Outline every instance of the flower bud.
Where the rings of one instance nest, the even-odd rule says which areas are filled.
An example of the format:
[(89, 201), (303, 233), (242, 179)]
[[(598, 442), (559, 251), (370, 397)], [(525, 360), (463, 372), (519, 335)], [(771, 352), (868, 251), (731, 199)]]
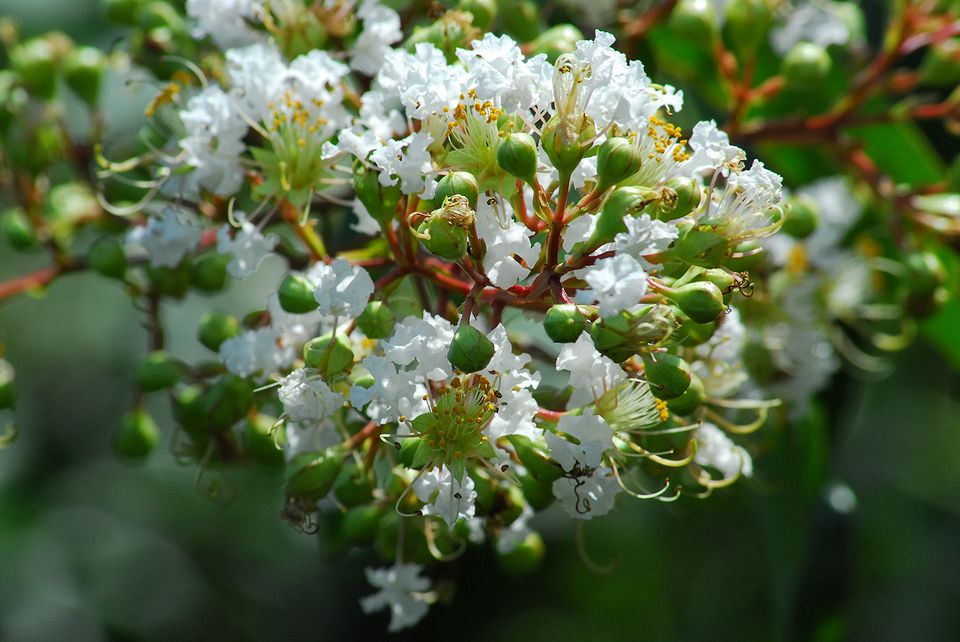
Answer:
[(15, 376), (15, 372), (13, 368), (7, 361), (0, 359), (0, 410), (8, 409), (13, 407), (15, 401), (16, 393), (14, 381)]
[(598, 177), (597, 190), (604, 190), (636, 174), (639, 170), (643, 159), (638, 147), (626, 138), (614, 137), (606, 140), (599, 148), (597, 159), (597, 173)]
[(183, 368), (181, 364), (171, 358), (164, 351), (154, 351), (141, 361), (137, 370), (137, 382), (140, 389), (146, 392), (152, 392), (172, 387), (179, 380), (183, 373)]
[(329, 493), (343, 465), (346, 453), (338, 448), (329, 448), (323, 451), (303, 453), (297, 456), (289, 463), (288, 468), (292, 473), (287, 477), (286, 492), (291, 495), (301, 498), (314, 500), (323, 498)]
[(373, 497), (373, 483), (370, 477), (352, 461), (347, 461), (344, 466), (335, 483), (333, 489), (338, 501), (348, 508), (362, 505), (371, 501)]
[(576, 47), (576, 43), (584, 39), (582, 32), (571, 24), (558, 24), (539, 34), (534, 40), (529, 43), (530, 55), (544, 54), (549, 62), (553, 63), (560, 55), (574, 51)]
[(712, 337), (716, 330), (717, 326), (716, 322), (703, 324), (694, 322), (681, 312), (678, 315), (678, 321), (681, 324), (679, 337), (682, 341), (684, 345), (693, 346), (699, 345), (704, 343)]
[(522, 541), (516, 544), (508, 552), (498, 552), (497, 561), (501, 570), (507, 574), (513, 576), (527, 575), (538, 569), (543, 560), (545, 553), (544, 543), (541, 536), (536, 531), (530, 531)]
[(457, 9), (470, 13), (473, 18), (472, 22), (473, 26), (485, 31), (489, 30), (497, 16), (497, 4), (496, 0), (460, 0), (457, 5)]
[(350, 368), (354, 362), (354, 356), (348, 340), (342, 333), (338, 333), (335, 338), (330, 332), (320, 337), (308, 341), (303, 348), (305, 366), (319, 370), (325, 378), (329, 378)]
[(737, 278), (729, 272), (720, 268), (713, 268), (704, 271), (696, 277), (696, 281), (704, 281), (714, 284), (721, 292), (725, 296), (733, 290), (737, 282)]
[(592, 118), (583, 114), (579, 115), (573, 114), (557, 114), (545, 124), (541, 138), (541, 143), (544, 151), (561, 176), (570, 175), (578, 166), (589, 149), (596, 135), (596, 131)]
[(295, 314), (305, 314), (317, 309), (318, 304), (314, 296), (314, 286), (302, 275), (289, 274), (285, 278), (278, 289), (278, 299), (281, 307), (284, 311)]
[(472, 373), (482, 370), (490, 363), (495, 351), (492, 341), (483, 333), (472, 326), (463, 323), (457, 328), (447, 353), (447, 357), (453, 367), (464, 373)]
[(421, 241), (428, 251), (441, 258), (451, 261), (458, 261), (462, 259), (467, 251), (468, 234), (466, 229), (453, 225), (441, 217), (432, 216), (419, 225), (417, 232), (421, 235)]
[(760, 384), (765, 384), (773, 382), (779, 371), (771, 351), (763, 344), (762, 340), (752, 338), (747, 340), (743, 348), (741, 357), (746, 370), (754, 381)]
[(788, 87), (801, 90), (813, 87), (824, 81), (831, 69), (832, 63), (830, 56), (823, 47), (807, 42), (799, 42), (789, 50), (781, 62), (781, 72)]
[(241, 377), (227, 374), (222, 377), (205, 393), (203, 401), (207, 427), (215, 430), (228, 428), (244, 418), (254, 404), (254, 396), (252, 384), (247, 380)]
[(725, 21), (723, 27), (723, 35), (729, 49), (733, 51), (740, 60), (746, 60), (755, 55), (761, 45), (766, 41), (772, 21), (772, 11), (768, 0), (731, 0), (725, 6)]
[(524, 435), (512, 434), (504, 437), (512, 446), (516, 455), (520, 462), (532, 477), (538, 481), (547, 484), (551, 483), (563, 475), (563, 471), (559, 464), (552, 459), (544, 452), (536, 447), (532, 440)]
[(55, 96), (57, 84), (57, 72), (59, 52), (54, 40), (47, 38), (34, 38), (14, 47), (10, 52), (10, 61), (13, 69), (19, 76), (21, 83), (33, 96), (43, 99), (50, 99)]
[(274, 434), (274, 430), (280, 430), (279, 426), (275, 427), (275, 418), (261, 414), (257, 414), (246, 420), (244, 428), (244, 438), (245, 452), (258, 464), (266, 468), (280, 468), (284, 462), (284, 453), (277, 445), (277, 441)]
[(691, 373), (691, 379), (690, 384), (686, 391), (679, 396), (667, 401), (667, 406), (672, 413), (683, 416), (689, 415), (693, 413), (701, 406), (706, 394), (702, 380), (696, 375)]
[(700, 205), (702, 196), (702, 188), (699, 180), (691, 177), (672, 177), (665, 182), (663, 187), (676, 195), (674, 199), (663, 199), (647, 208), (647, 213), (653, 218), (667, 222), (686, 216), (697, 209)]
[(7, 241), (14, 249), (21, 250), (27, 250), (36, 247), (38, 243), (38, 239), (30, 222), (23, 210), (17, 207), (12, 207), (5, 210), (0, 217), (0, 226), (2, 226), (3, 234)]
[(762, 246), (755, 240), (749, 240), (741, 243), (734, 248), (724, 260), (723, 264), (730, 269), (736, 272), (748, 272), (758, 264), (762, 257), (764, 250)]
[(190, 267), (190, 282), (193, 287), (204, 292), (212, 293), (221, 291), (225, 286), (227, 279), (227, 264), (231, 261), (230, 257), (214, 253), (210, 253), (194, 261)]
[(642, 358), (644, 363), (644, 373), (654, 396), (664, 400), (674, 399), (681, 396), (690, 386), (692, 374), (688, 363), (680, 357), (669, 353), (659, 352), (643, 354)]
[(523, 132), (514, 132), (506, 135), (498, 145), (496, 155), (498, 165), (506, 172), (532, 185), (535, 180), (538, 163), (537, 145), (531, 135)]
[(70, 51), (64, 62), (64, 79), (68, 87), (72, 90), (88, 105), (94, 105), (98, 102), (105, 63), (105, 57), (98, 49), (91, 47), (79, 47)]
[(573, 343), (586, 328), (587, 324), (586, 318), (577, 306), (573, 304), (559, 304), (551, 307), (546, 314), (543, 323), (547, 335), (554, 341), (558, 343)]
[(797, 239), (804, 239), (814, 232), (818, 224), (819, 216), (817, 204), (813, 199), (807, 196), (801, 195), (791, 200), (789, 210), (781, 229), (785, 233)]
[(343, 543), (352, 546), (366, 546), (374, 543), (383, 513), (383, 507), (376, 504), (360, 505), (350, 508), (343, 515), (339, 523), (338, 534)]
[(239, 331), (239, 321), (236, 317), (220, 311), (213, 311), (204, 314), (201, 319), (197, 337), (200, 343), (212, 351), (217, 352), (224, 341), (237, 335)]
[(368, 338), (377, 339), (383, 339), (392, 335), (396, 322), (396, 317), (390, 308), (381, 301), (372, 301), (366, 307), (361, 315), (356, 319), (357, 325), (360, 329)]
[(629, 315), (622, 314), (596, 320), (590, 327), (590, 334), (596, 349), (601, 353), (617, 363), (622, 363), (637, 353), (637, 348), (631, 334), (631, 327)]
[(657, 291), (675, 304), (686, 315), (696, 323), (710, 323), (725, 311), (726, 307), (721, 290), (713, 283), (709, 281), (696, 281), (682, 286), (678, 288), (658, 287)]
[(476, 210), (479, 193), (479, 188), (477, 180), (470, 172), (454, 171), (448, 173), (438, 181), (436, 192), (434, 198), (437, 202), (442, 203), (449, 197), (456, 195), (460, 195), (466, 197), (470, 208)]
[(193, 437), (198, 437), (205, 434), (205, 417), (206, 407), (202, 387), (191, 385), (177, 389), (171, 397), (171, 407), (173, 416), (176, 422), (183, 428), (185, 432)]
[(92, 245), (88, 254), (88, 264), (92, 269), (105, 276), (117, 279), (123, 279), (126, 273), (127, 265), (127, 259), (122, 245), (112, 238), (102, 237)]
[(163, 295), (175, 298), (183, 298), (189, 289), (191, 278), (191, 266), (189, 258), (185, 258), (176, 268), (147, 266), (146, 271), (153, 288)]
[(926, 251), (910, 253), (906, 258), (905, 263), (908, 273), (908, 284), (911, 297), (918, 298), (928, 298), (933, 296), (937, 289), (945, 284), (947, 279), (947, 271), (942, 261), (936, 254)]
[(156, 424), (147, 412), (139, 408), (133, 410), (124, 417), (115, 438), (114, 444), (117, 451), (121, 456), (134, 459), (144, 458), (153, 450), (159, 440), (159, 431)]
[(625, 216), (640, 212), (645, 207), (659, 198), (661, 194), (659, 190), (655, 190), (630, 186), (616, 188), (605, 200), (597, 217), (596, 227), (587, 242), (588, 247), (596, 247), (613, 241), (617, 233), (625, 233), (627, 229), (623, 221)]
[(683, 38), (685, 42), (702, 49), (709, 49), (716, 34), (717, 16), (711, 0), (680, 0), (670, 14), (669, 25), (675, 33)]
[(536, 38), (543, 31), (538, 3), (531, 0), (506, 0), (502, 3), (500, 15), (503, 27), (506, 32), (514, 37), (520, 43), (528, 42)]
[(402, 195), (399, 186), (380, 186), (378, 173), (369, 169), (358, 159), (354, 164), (353, 169), (355, 195), (367, 210), (370, 215), (383, 226), (395, 216), (397, 206)]
[(537, 480), (528, 474), (517, 475), (520, 481), (523, 494), (525, 499), (532, 509), (539, 511), (545, 509), (551, 505), (555, 500), (552, 489), (552, 483), (545, 483)]

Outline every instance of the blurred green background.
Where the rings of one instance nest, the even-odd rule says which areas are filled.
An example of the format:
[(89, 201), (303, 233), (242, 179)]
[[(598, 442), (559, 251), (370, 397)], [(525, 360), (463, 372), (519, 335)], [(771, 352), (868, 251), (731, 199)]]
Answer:
[[(586, 524), (581, 536), (587, 556), (596, 565), (613, 567), (608, 574), (593, 573), (577, 554), (574, 524), (552, 511), (538, 519), (549, 551), (540, 571), (516, 580), (499, 572), (489, 551), (472, 551), (456, 564), (457, 594), (452, 605), (436, 605), (419, 627), (392, 639), (605, 640), (958, 640), (960, 627), (960, 378), (930, 349), (920, 343), (898, 357), (894, 376), (870, 382), (842, 373), (827, 394), (823, 418), (771, 437), (768, 451), (759, 453), (755, 478), (702, 502), (689, 499), (670, 505), (619, 499), (616, 513)], [(356, 600), (372, 591), (363, 578), (363, 566), (376, 561), (360, 552), (330, 560), (314, 537), (298, 534), (280, 519), (282, 479), (253, 471), (233, 471), (226, 481), (235, 498), (224, 505), (199, 496), (195, 465), (179, 466), (168, 452), (157, 452), (144, 467), (119, 462), (110, 449), (113, 430), (133, 399), (132, 373), (148, 342), (138, 315), (117, 285), (94, 275), (72, 275), (57, 281), (43, 298), (23, 296), (0, 304), (0, 336), (16, 369), (20, 396), (15, 418), (22, 432), (16, 444), (0, 453), (0, 640), (373, 639), (386, 636), (386, 615), (364, 616)], [(99, 14), (96, 0), (0, 0), (0, 15), (16, 17), (25, 35), (60, 28), (82, 43), (108, 47), (115, 37)], [(282, 265), (267, 262), (253, 278), (215, 298), (192, 297), (165, 310), (173, 351), (188, 357), (202, 350), (192, 336), (201, 313), (213, 306), (240, 312), (261, 303), (262, 293), (280, 280)], [(132, 135), (150, 91), (114, 80), (109, 90), (117, 110), (110, 118), (114, 138)], [(0, 280), (44, 266), (44, 255), (17, 254), (0, 244)], [(152, 409), (171, 440), (166, 403), (158, 398)]]

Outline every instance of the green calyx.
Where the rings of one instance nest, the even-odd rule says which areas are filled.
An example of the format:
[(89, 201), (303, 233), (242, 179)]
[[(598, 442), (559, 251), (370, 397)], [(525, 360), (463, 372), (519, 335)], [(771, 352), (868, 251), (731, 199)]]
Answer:
[(606, 140), (599, 148), (597, 156), (597, 171), (598, 181), (596, 189), (602, 191), (615, 185), (635, 174), (640, 169), (643, 159), (638, 147), (626, 138), (614, 137)]
[(496, 156), (498, 165), (507, 173), (522, 180), (528, 184), (534, 185), (538, 163), (536, 143), (531, 135), (522, 132), (508, 133), (501, 141), (497, 148)]
[(447, 357), (454, 368), (464, 373), (473, 373), (482, 370), (490, 363), (495, 351), (494, 345), (486, 335), (470, 325), (464, 324), (457, 328), (447, 353)]
[(318, 304), (314, 296), (314, 287), (303, 275), (290, 274), (285, 277), (278, 290), (278, 299), (281, 307), (284, 311), (295, 314), (305, 314), (317, 310)]
[(139, 365), (137, 371), (137, 382), (140, 389), (146, 392), (151, 392), (169, 388), (178, 382), (183, 373), (183, 366), (178, 362), (162, 351), (155, 351), (147, 356)]
[(688, 363), (679, 356), (664, 352), (643, 354), (642, 358), (644, 365), (644, 374), (650, 386), (651, 391), (655, 397), (668, 401), (681, 396), (691, 384), (692, 374)]
[(724, 301), (724, 294), (717, 285), (709, 280), (692, 282), (676, 288), (659, 285), (655, 287), (656, 291), (672, 302), (687, 316), (696, 323), (709, 323), (717, 319), (726, 309), (727, 305)]
[(476, 210), (479, 193), (479, 187), (477, 179), (472, 173), (461, 171), (453, 171), (448, 173), (439, 180), (434, 198), (436, 202), (444, 203), (448, 197), (459, 195), (465, 197), (468, 205), (471, 209)]
[(807, 42), (799, 42), (787, 52), (781, 63), (781, 73), (787, 86), (796, 89), (808, 89), (817, 85), (825, 80), (831, 69), (832, 61), (828, 53), (823, 47)]
[(444, 199), (442, 206), (432, 212), (418, 227), (416, 233), (427, 250), (441, 258), (452, 261), (460, 261), (467, 252), (468, 246), (469, 230), (473, 227), (476, 217), (474, 210), (469, 206), (468, 197), (459, 194), (455, 194)]
[(287, 494), (303, 499), (317, 500), (325, 497), (333, 486), (343, 466), (347, 452), (339, 448), (334, 447), (318, 452), (303, 453), (295, 457), (288, 466), (290, 473), (287, 478), (286, 487)]
[(340, 332), (334, 337), (330, 332), (320, 337), (308, 341), (303, 347), (303, 356), (306, 367), (318, 369), (324, 377), (328, 378), (345, 371), (352, 367), (354, 360), (354, 355), (348, 339)]
[(381, 301), (371, 301), (357, 319), (357, 325), (364, 334), (366, 336), (373, 339), (381, 339), (386, 338), (392, 335), (396, 322), (396, 317), (390, 308)]
[(544, 328), (550, 338), (557, 343), (574, 343), (587, 326), (587, 319), (577, 306), (573, 304), (558, 304), (551, 307), (546, 314), (544, 320)]
[(214, 311), (205, 314), (201, 320), (197, 337), (200, 343), (212, 351), (217, 352), (221, 344), (228, 339), (234, 337), (239, 333), (240, 323), (236, 317), (220, 311)]
[(790, 206), (781, 230), (785, 233), (795, 238), (800, 239), (806, 238), (816, 230), (819, 219), (818, 205), (808, 196), (797, 196), (790, 201)]
[(125, 276), (127, 267), (127, 259), (122, 245), (114, 239), (107, 237), (102, 237), (93, 244), (88, 254), (88, 263), (91, 268), (101, 274), (110, 278), (121, 279)]

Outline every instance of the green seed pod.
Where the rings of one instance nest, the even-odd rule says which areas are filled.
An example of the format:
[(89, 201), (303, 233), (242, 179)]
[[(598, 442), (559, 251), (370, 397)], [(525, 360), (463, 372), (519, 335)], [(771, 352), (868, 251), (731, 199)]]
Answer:
[(213, 293), (221, 291), (225, 287), (227, 280), (227, 265), (231, 259), (220, 254), (210, 253), (194, 261), (190, 268), (190, 282), (193, 287), (204, 292)]
[(176, 268), (147, 266), (146, 271), (152, 286), (161, 294), (175, 298), (183, 298), (189, 289), (191, 278), (191, 261), (186, 257)]
[(781, 73), (788, 87), (801, 90), (812, 88), (823, 82), (830, 72), (832, 65), (831, 58), (824, 48), (808, 42), (799, 42), (790, 49), (783, 59), (781, 65)]
[(8, 409), (13, 407), (15, 402), (16, 394), (14, 379), (15, 379), (15, 371), (6, 360), (0, 359), (0, 410)]
[(101, 237), (92, 245), (88, 255), (88, 263), (91, 268), (101, 274), (110, 278), (123, 279), (126, 273), (127, 261), (123, 246), (113, 238)]
[(121, 456), (133, 459), (141, 459), (147, 456), (154, 448), (158, 442), (160, 435), (156, 424), (147, 412), (139, 408), (133, 410), (125, 416), (115, 437), (114, 444), (117, 451)]
[(559, 464), (552, 459), (544, 452), (537, 448), (535, 444), (526, 436), (515, 434), (504, 437), (512, 446), (517, 457), (533, 478), (542, 483), (551, 483), (563, 475), (563, 471)]
[(252, 384), (244, 378), (234, 375), (225, 375), (204, 394), (204, 412), (207, 428), (215, 430), (229, 428), (245, 417), (254, 404), (254, 396)]
[(98, 49), (91, 47), (78, 47), (69, 53), (64, 62), (64, 79), (68, 87), (72, 90), (88, 105), (94, 105), (98, 102), (104, 69), (106, 61), (104, 56)]
[(303, 349), (304, 361), (307, 367), (318, 369), (324, 377), (328, 378), (345, 371), (353, 366), (354, 356), (349, 341), (342, 333), (337, 333), (335, 340), (331, 332), (311, 340), (305, 344)]
[(750, 240), (741, 243), (733, 249), (723, 262), (726, 267), (736, 272), (748, 272), (758, 264), (763, 256), (764, 250), (762, 246), (754, 240)]
[(284, 462), (284, 453), (277, 445), (277, 440), (274, 432), (280, 429), (279, 425), (274, 429), (276, 419), (262, 414), (258, 414), (247, 419), (244, 426), (244, 440), (245, 452), (251, 457), (254, 462), (263, 467), (274, 469), (282, 467)]
[(654, 396), (664, 400), (670, 400), (681, 396), (690, 386), (692, 374), (688, 363), (680, 357), (669, 353), (659, 352), (643, 354), (642, 358), (644, 363), (644, 373)]
[(494, 345), (486, 335), (472, 326), (464, 324), (457, 327), (446, 356), (455, 369), (465, 373), (472, 373), (482, 370), (490, 363), (495, 351)]
[(318, 304), (314, 296), (314, 288), (308, 280), (302, 275), (290, 274), (285, 277), (278, 290), (278, 299), (281, 307), (284, 311), (295, 314), (305, 314), (317, 310)]
[(314, 500), (323, 498), (329, 493), (343, 465), (346, 453), (338, 448), (329, 448), (320, 452), (303, 453), (295, 457), (288, 466), (288, 470), (292, 472), (287, 479), (286, 488), (287, 494), (301, 498)]
[(716, 35), (717, 15), (711, 0), (680, 0), (670, 14), (669, 25), (676, 34), (682, 37), (685, 42), (701, 49), (710, 49)]
[(808, 196), (801, 195), (792, 199), (786, 218), (781, 229), (785, 233), (797, 239), (804, 239), (814, 232), (817, 227), (819, 219), (819, 212), (816, 202)]
[(220, 311), (204, 313), (200, 323), (197, 337), (200, 343), (212, 351), (217, 352), (223, 342), (236, 336), (239, 332), (240, 323), (236, 317)]
[(466, 197), (470, 208), (476, 210), (479, 193), (479, 188), (477, 180), (471, 173), (462, 171), (453, 171), (448, 173), (438, 181), (437, 187), (434, 199), (437, 203), (442, 203), (449, 197), (456, 195), (460, 195)]
[(551, 27), (537, 36), (533, 41), (529, 43), (530, 55), (545, 54), (549, 63), (554, 63), (559, 56), (574, 51), (576, 47), (576, 43), (584, 39), (582, 32), (573, 25), (564, 23)]
[(338, 501), (343, 505), (349, 508), (368, 503), (372, 500), (374, 487), (370, 477), (363, 472), (353, 461), (347, 461), (344, 466), (335, 483), (333, 489)]
[(499, 568), (505, 573), (512, 576), (528, 575), (538, 569), (542, 562), (545, 554), (545, 547), (541, 536), (536, 531), (531, 531), (524, 539), (507, 552), (498, 552), (497, 560)]
[(454, 225), (438, 216), (432, 216), (418, 226), (418, 233), (429, 238), (421, 238), (421, 241), (428, 251), (441, 258), (451, 261), (458, 261), (462, 259), (467, 251), (468, 234), (466, 229)]
[(503, 29), (521, 43), (533, 41), (543, 30), (538, 3), (531, 0), (502, 0), (500, 13)]
[(557, 343), (574, 343), (587, 326), (587, 319), (575, 304), (559, 304), (551, 307), (545, 315), (543, 326), (548, 336)]
[(357, 325), (366, 337), (377, 339), (381, 339), (386, 338), (392, 335), (396, 322), (396, 317), (390, 308), (381, 301), (371, 301), (357, 319)]
[(496, 155), (498, 165), (507, 173), (531, 185), (534, 185), (538, 164), (537, 145), (531, 135), (523, 132), (514, 132), (506, 135), (498, 145)]
[(767, 39), (772, 20), (772, 11), (768, 0), (731, 0), (725, 6), (725, 21), (723, 27), (723, 35), (728, 47), (741, 61), (746, 60), (754, 56), (760, 47)]
[(723, 293), (715, 284), (709, 281), (696, 281), (677, 288), (660, 288), (659, 291), (671, 301), (686, 315), (696, 323), (709, 323), (717, 319), (725, 310), (727, 306), (723, 299)]
[(129, 26), (137, 25), (139, 13), (145, 4), (145, 0), (101, 0), (107, 19), (117, 23)]
[(44, 37), (31, 39), (13, 48), (10, 52), (10, 61), (13, 69), (18, 75), (22, 84), (33, 96), (43, 99), (50, 99), (55, 96), (57, 84), (57, 70), (59, 63), (59, 54), (57, 45), (53, 39)]
[(178, 382), (183, 373), (183, 366), (178, 362), (162, 351), (155, 351), (145, 357), (140, 363), (137, 370), (137, 382), (140, 389), (146, 392), (152, 392), (169, 388)]
[(717, 326), (716, 322), (704, 324), (696, 323), (684, 315), (681, 311), (678, 316), (678, 320), (681, 325), (681, 334), (677, 335), (682, 338), (684, 345), (694, 346), (702, 344), (709, 340), (715, 332)]
[(691, 379), (690, 384), (686, 391), (678, 397), (671, 399), (667, 402), (667, 406), (672, 413), (683, 416), (689, 415), (696, 411), (701, 405), (705, 397), (706, 392), (702, 380), (697, 376), (691, 373)]
[(663, 221), (672, 221), (688, 215), (699, 207), (702, 199), (702, 186), (698, 179), (690, 177), (673, 177), (664, 182), (664, 188), (672, 191), (675, 195), (675, 199), (665, 199), (650, 206), (645, 211), (653, 218)]
[(2, 221), (0, 221), (4, 236), (9, 244), (15, 249), (20, 250), (28, 250), (37, 246), (38, 240), (31, 224), (23, 210), (17, 207), (13, 207), (5, 210), (2, 215)]
[(643, 159), (638, 147), (626, 138), (614, 137), (606, 140), (599, 148), (597, 159), (597, 169), (598, 181), (596, 189), (602, 191), (629, 178), (639, 171)]
[(590, 327), (590, 335), (596, 349), (601, 353), (617, 363), (622, 363), (637, 353), (637, 348), (632, 336), (632, 326), (629, 315), (622, 314), (601, 319), (597, 319)]
[(473, 17), (472, 24), (479, 29), (486, 31), (490, 29), (497, 16), (497, 4), (496, 0), (460, 0), (457, 5), (457, 9), (470, 13)]

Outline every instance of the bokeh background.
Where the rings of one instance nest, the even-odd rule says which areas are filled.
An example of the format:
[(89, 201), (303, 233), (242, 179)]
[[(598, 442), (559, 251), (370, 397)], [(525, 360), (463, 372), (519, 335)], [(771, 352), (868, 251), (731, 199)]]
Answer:
[[(959, 640), (960, 628), (960, 376), (922, 341), (896, 358), (894, 375), (873, 381), (848, 371), (837, 376), (816, 416), (788, 432), (771, 435), (753, 478), (702, 502), (688, 500), (669, 505), (618, 500), (619, 511), (584, 525), (578, 549), (574, 525), (551, 511), (539, 521), (549, 552), (539, 572), (518, 579), (502, 574), (489, 551), (472, 551), (458, 562), (456, 600), (435, 606), (419, 627), (392, 639), (527, 640)], [(133, 399), (132, 374), (148, 346), (140, 318), (116, 283), (95, 275), (72, 275), (55, 282), (45, 296), (24, 296), (0, 303), (0, 338), (17, 370), (19, 440), (0, 454), (0, 640), (329, 640), (386, 638), (386, 615), (364, 616), (356, 600), (369, 592), (362, 569), (373, 560), (359, 551), (332, 559), (316, 537), (299, 534), (280, 519), (282, 479), (257, 471), (233, 471), (225, 481), (233, 498), (227, 502), (205, 499), (195, 465), (179, 466), (169, 452), (156, 452), (145, 465), (128, 465), (115, 458), (111, 446), (112, 433)], [(100, 16), (97, 0), (0, 0), (0, 16), (15, 17), (25, 36), (60, 28), (80, 43), (109, 48), (118, 36)], [(213, 306), (240, 313), (260, 303), (264, 290), (279, 283), (283, 266), (267, 262), (253, 278), (213, 298), (195, 296), (165, 310), (172, 351), (188, 357), (203, 350), (193, 337), (200, 315)], [(152, 88), (113, 77), (108, 90), (110, 138), (121, 141), (135, 133)], [(0, 240), (0, 280), (44, 266), (45, 256), (15, 253)], [(159, 398), (151, 409), (172, 440), (167, 405)]]

